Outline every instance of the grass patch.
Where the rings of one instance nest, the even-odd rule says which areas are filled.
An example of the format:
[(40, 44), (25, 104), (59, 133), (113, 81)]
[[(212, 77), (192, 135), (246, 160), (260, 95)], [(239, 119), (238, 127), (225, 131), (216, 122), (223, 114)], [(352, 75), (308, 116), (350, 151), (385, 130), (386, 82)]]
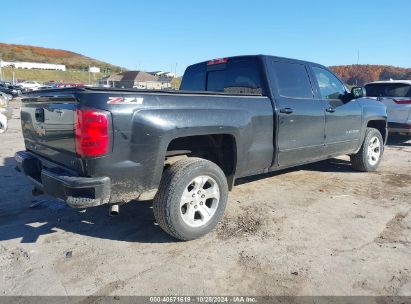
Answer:
[[(3, 75), (3, 79), (7, 81), (12, 81), (13, 77), (13, 72), (14, 70), (15, 80), (29, 80), (36, 81), (41, 83), (53, 80), (57, 82), (63, 82), (78, 83), (89, 84), (89, 72), (73, 71), (59, 71), (39, 70), (19, 69), (3, 68), (2, 71)], [(95, 73), (95, 80), (107, 75), (103, 73)], [(91, 84), (95, 83), (93, 74), (90, 74)]]

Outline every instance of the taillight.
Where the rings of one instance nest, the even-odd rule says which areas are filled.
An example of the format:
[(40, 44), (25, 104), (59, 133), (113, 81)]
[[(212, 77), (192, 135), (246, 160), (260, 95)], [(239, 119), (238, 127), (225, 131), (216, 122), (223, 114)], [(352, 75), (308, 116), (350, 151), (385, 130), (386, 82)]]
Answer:
[(207, 65), (223, 64), (227, 63), (228, 62), (228, 58), (218, 58), (220, 59), (216, 59), (208, 61)]
[(75, 130), (76, 146), (76, 153), (82, 156), (91, 157), (99, 156), (108, 153), (109, 149), (109, 130), (108, 113), (104, 111), (100, 111), (89, 109), (76, 110)]
[(411, 104), (411, 99), (393, 99), (394, 102), (398, 104)]

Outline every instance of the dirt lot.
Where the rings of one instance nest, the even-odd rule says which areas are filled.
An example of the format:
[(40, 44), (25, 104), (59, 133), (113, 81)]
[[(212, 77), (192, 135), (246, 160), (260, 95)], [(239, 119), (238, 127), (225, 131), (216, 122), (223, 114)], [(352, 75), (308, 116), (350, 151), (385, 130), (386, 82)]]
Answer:
[(32, 199), (30, 186), (21, 175), (14, 170), (13, 156), (15, 151), (23, 149), (17, 108), (9, 132), (0, 136), (0, 295), (258, 295), (411, 295), (411, 140), (397, 137), (391, 139), (378, 173), (353, 173), (346, 157), (267, 175), (241, 180), (230, 195), (224, 220), (215, 231), (201, 239), (189, 242), (177, 242), (169, 237), (154, 223), (150, 201), (130, 203), (122, 208), (119, 217), (109, 218), (107, 207), (75, 211), (59, 201), (49, 200)]

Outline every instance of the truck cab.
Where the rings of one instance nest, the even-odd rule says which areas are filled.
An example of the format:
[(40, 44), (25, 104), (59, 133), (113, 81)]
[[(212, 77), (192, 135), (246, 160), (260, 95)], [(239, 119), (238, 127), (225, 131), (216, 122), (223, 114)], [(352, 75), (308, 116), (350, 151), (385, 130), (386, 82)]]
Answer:
[(379, 109), (374, 116), (367, 117), (363, 124), (364, 91), (360, 87), (356, 87), (350, 92), (336, 75), (326, 67), (318, 64), (299, 60), (270, 56), (259, 55), (217, 59), (193, 65), (187, 68), (182, 81), (181, 90), (191, 90), (246, 94), (259, 94), (269, 97), (272, 103), (273, 111), (273, 153), (271, 169), (293, 166), (343, 154), (349, 154), (359, 149), (368, 123), (376, 127), (382, 135), (384, 142), (387, 138), (386, 123), (386, 114), (383, 108), (371, 100), (367, 100), (367, 108), (375, 107)]

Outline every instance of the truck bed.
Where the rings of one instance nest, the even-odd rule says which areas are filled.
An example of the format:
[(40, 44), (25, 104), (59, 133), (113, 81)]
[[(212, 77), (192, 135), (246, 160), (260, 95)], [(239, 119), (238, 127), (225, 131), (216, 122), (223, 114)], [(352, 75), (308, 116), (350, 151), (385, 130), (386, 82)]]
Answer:
[(86, 87), (82, 88), (76, 87), (70, 88), (59, 88), (34, 91), (25, 94), (26, 97), (35, 96), (39, 96), (44, 94), (48, 95), (49, 93), (64, 92), (64, 93), (71, 92), (80, 92), (84, 91), (101, 92), (107, 93), (112, 92), (131, 93), (152, 94), (159, 94), (164, 95), (168, 94), (179, 95), (203, 95), (208, 96), (212, 95), (221, 96), (242, 96), (240, 97), (249, 96), (262, 96), (262, 94), (239, 94), (224, 92), (199, 91), (175, 90), (149, 90), (145, 89), (123, 88), (115, 88), (93, 87)]
[[(33, 92), (24, 96), (21, 112), (23, 133), (27, 152), (57, 164), (65, 169), (75, 171), (79, 177), (109, 177), (111, 181), (112, 199), (123, 201), (138, 197), (143, 192), (156, 188), (161, 178), (162, 169), (171, 143), (181, 137), (194, 137), (209, 134), (234, 137), (239, 150), (234, 156), (238, 160), (237, 176), (246, 176), (271, 166), (273, 153), (273, 110), (270, 98), (259, 95), (252, 95), (187, 91), (167, 91), (102, 88), (65, 88)], [(106, 154), (93, 157), (79, 155), (76, 149), (76, 112), (85, 109), (94, 109), (107, 113), (109, 132), (109, 148)], [(37, 121), (36, 111), (44, 113), (44, 121)]]

